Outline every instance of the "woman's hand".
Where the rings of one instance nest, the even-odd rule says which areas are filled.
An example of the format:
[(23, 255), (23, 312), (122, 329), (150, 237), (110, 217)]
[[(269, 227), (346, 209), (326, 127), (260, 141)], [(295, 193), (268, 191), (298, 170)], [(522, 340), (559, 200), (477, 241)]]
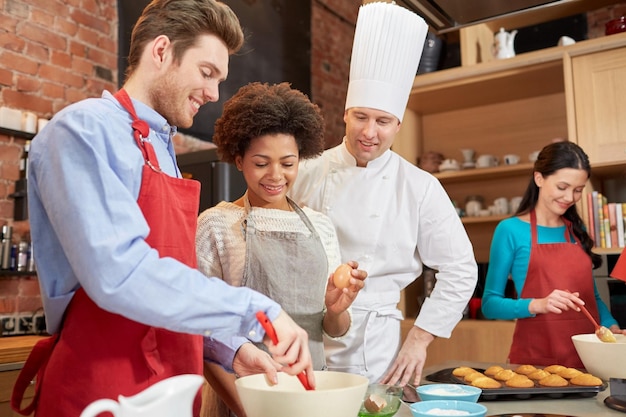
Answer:
[(263, 340), (274, 360), (282, 365), (281, 371), (291, 375), (296, 375), (305, 370), (310, 387), (315, 387), (315, 379), (311, 355), (309, 350), (308, 341), (308, 333), (294, 322), (292, 318), (282, 309), (279, 315), (272, 323), (279, 343), (275, 345), (266, 333)]
[(346, 288), (342, 289), (335, 286), (333, 279), (333, 274), (329, 275), (325, 298), (325, 305), (328, 313), (335, 314), (339, 314), (347, 310), (354, 300), (359, 292), (364, 286), (364, 281), (367, 276), (367, 272), (358, 269), (358, 263), (355, 261), (350, 261), (346, 263), (352, 268), (351, 272), (350, 285)]
[(364, 286), (364, 281), (367, 276), (366, 272), (362, 270), (358, 270), (358, 262), (351, 261), (347, 264), (352, 268), (350, 271), (351, 277), (349, 286), (343, 289), (337, 287), (334, 282), (332, 273), (328, 280), (325, 299), (326, 313), (324, 317), (323, 324), (324, 331), (331, 337), (339, 337), (345, 334), (349, 330), (351, 323), (351, 318), (347, 310), (353, 302), (359, 292)]
[(566, 290), (561, 290), (555, 289), (546, 297), (533, 299), (529, 305), (529, 312), (533, 314), (544, 314), (551, 313), (560, 314), (564, 311), (572, 310), (576, 311), (580, 311), (580, 306), (586, 304), (579, 297), (579, 292), (570, 292)]

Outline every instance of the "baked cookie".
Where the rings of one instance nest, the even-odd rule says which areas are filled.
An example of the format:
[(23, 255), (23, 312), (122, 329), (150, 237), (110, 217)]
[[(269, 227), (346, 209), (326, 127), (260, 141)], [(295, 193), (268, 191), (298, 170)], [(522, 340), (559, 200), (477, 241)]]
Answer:
[(518, 388), (531, 388), (535, 386), (535, 384), (527, 375), (518, 374), (507, 380), (506, 379), (505, 385), (509, 387)]
[(496, 374), (492, 377), (499, 381), (505, 381), (517, 375), (513, 370), (508, 369), (504, 369)]
[(476, 371), (468, 374), (463, 377), (464, 381), (468, 382), (472, 382), (475, 379), (482, 377), (486, 376), (485, 375), (477, 371)]
[(461, 366), (454, 369), (452, 373), (455, 376), (459, 377), (463, 377), (470, 373), (474, 372), (478, 372), (476, 370), (470, 367), (465, 366)]
[(569, 382), (574, 385), (585, 386), (599, 386), (603, 383), (601, 379), (591, 374), (587, 373), (583, 373), (579, 375), (572, 378)]
[(482, 389), (497, 389), (502, 387), (501, 383), (492, 378), (487, 376), (482, 376), (484, 377), (477, 378), (471, 382), (471, 385)]
[(504, 369), (502, 366), (496, 365), (495, 365), (488, 367), (484, 372), (484, 374), (487, 376), (493, 376), (500, 371)]
[(575, 368), (565, 368), (565, 369), (558, 373), (558, 375), (566, 379), (571, 379), (582, 374), (583, 374), (583, 372)]
[(533, 380), (537, 381), (546, 377), (551, 374), (543, 369), (538, 369), (533, 372), (527, 375), (531, 380)]
[(558, 365), (554, 364), (556, 365), (552, 365), (542, 368), (547, 372), (548, 372), (552, 374), (557, 374), (565, 369), (566, 369), (566, 367), (561, 365)]
[(537, 368), (535, 366), (531, 365), (521, 365), (514, 370), (517, 374), (528, 375), (533, 372), (537, 370)]
[(568, 385), (568, 381), (564, 378), (559, 375), (555, 374), (551, 374), (546, 377), (538, 381), (540, 385), (548, 387), (561, 387), (566, 386)]

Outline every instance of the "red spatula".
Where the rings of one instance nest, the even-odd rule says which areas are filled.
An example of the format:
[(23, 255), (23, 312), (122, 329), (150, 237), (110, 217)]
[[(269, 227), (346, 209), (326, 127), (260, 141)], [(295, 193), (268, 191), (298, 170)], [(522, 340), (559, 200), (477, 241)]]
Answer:
[(581, 310), (593, 324), (595, 328), (595, 333), (598, 338), (602, 341), (608, 343), (615, 343), (616, 339), (612, 332), (604, 326), (599, 325), (593, 317), (586, 308), (585, 306), (579, 306)]
[[(274, 345), (278, 344), (278, 339), (274, 328), (271, 322), (262, 310), (256, 313), (256, 317), (259, 322), (262, 326)], [(306, 390), (314, 390), (309, 384), (305, 371), (301, 371), (297, 376), (299, 380), (302, 384)]]

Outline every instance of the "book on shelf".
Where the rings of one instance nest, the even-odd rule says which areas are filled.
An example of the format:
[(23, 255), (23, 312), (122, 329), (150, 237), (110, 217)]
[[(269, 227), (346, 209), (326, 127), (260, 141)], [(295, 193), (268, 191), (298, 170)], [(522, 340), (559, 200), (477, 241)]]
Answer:
[(606, 196), (597, 191), (592, 191), (587, 195), (586, 204), (586, 216), (587, 222), (586, 226), (590, 236), (594, 242), (595, 246), (599, 248), (622, 248), (626, 246), (626, 203), (622, 202), (609, 202)]

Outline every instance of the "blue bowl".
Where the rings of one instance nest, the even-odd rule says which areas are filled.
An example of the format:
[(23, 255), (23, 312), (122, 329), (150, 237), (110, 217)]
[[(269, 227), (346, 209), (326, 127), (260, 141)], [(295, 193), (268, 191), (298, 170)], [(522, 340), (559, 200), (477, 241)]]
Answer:
[(423, 401), (414, 403), (409, 405), (413, 417), (431, 417), (435, 416), (444, 417), (457, 417), (461, 415), (464, 417), (485, 417), (487, 410), (487, 408), (481, 404), (467, 401), (447, 400), (433, 400), (431, 401)]
[(427, 384), (416, 387), (416, 391), (421, 401), (442, 400), (453, 400), (462, 401), (477, 402), (482, 392), (483, 391), (479, 388), (467, 385), (457, 384)]

